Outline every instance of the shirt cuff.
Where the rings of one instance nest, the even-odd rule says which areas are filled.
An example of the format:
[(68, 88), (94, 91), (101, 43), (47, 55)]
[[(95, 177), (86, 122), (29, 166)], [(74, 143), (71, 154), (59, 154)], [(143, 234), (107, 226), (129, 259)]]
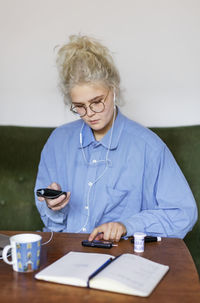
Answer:
[(133, 219), (128, 219), (124, 221), (123, 222), (124, 226), (125, 225), (127, 231), (126, 236), (127, 237), (134, 236), (132, 235), (136, 232), (145, 232), (145, 226), (141, 219), (135, 218), (137, 219), (131, 218)]
[(46, 203), (45, 206), (45, 213), (48, 218), (56, 224), (63, 224), (64, 221), (66, 217), (67, 213), (67, 207), (64, 208), (64, 209), (56, 211), (51, 210), (47, 205)]

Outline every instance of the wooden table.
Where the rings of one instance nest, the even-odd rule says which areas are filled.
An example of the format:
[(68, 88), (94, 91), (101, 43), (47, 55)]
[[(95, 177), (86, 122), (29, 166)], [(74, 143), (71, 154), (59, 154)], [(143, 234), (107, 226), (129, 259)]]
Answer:
[[(114, 293), (103, 291), (46, 282), (34, 279), (35, 273), (18, 273), (13, 271), (11, 266), (8, 265), (1, 260), (0, 263), (0, 303), (11, 302), (23, 302), (34, 303), (39, 302), (43, 303), (78, 302), (99, 302), (108, 303), (112, 302), (119, 303), (137, 302), (141, 303), (146, 302), (173, 303), (175, 302), (182, 303), (186, 302), (191, 303), (200, 302), (200, 285), (197, 272), (191, 256), (183, 240), (175, 239), (163, 238), (161, 242), (147, 243), (145, 246), (145, 252), (140, 255), (149, 259), (169, 266), (170, 270), (149, 297), (145, 298)], [(70, 251), (108, 253), (116, 256), (122, 253), (133, 253), (133, 246), (129, 240), (121, 240), (118, 246), (110, 249), (94, 248), (90, 248), (82, 247), (81, 240), (88, 238), (84, 234), (54, 233), (53, 239), (49, 244), (42, 246), (40, 270), (55, 261), (62, 256)], [(50, 233), (40, 233), (43, 238), (43, 242), (47, 241), (50, 237)], [(0, 231), (0, 233), (11, 235), (16, 234), (21, 232), (4, 231)]]

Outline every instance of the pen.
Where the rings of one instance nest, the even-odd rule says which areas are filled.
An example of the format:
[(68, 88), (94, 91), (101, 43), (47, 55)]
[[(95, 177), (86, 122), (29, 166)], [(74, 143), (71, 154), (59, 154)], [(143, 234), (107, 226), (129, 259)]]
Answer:
[(110, 258), (101, 266), (93, 273), (89, 276), (87, 283), (87, 287), (89, 288), (89, 284), (90, 280), (94, 277), (101, 271), (111, 263), (114, 259), (112, 258)]
[[(144, 238), (145, 243), (150, 242), (159, 242), (163, 239), (161, 237), (147, 236)], [(135, 238), (131, 239), (131, 243), (134, 243), (134, 239)]]
[(119, 255), (117, 256), (112, 258), (111, 256), (103, 265), (102, 265), (93, 273), (88, 277), (87, 285), (88, 289), (90, 286), (89, 284), (91, 279), (95, 277), (95, 276), (105, 268), (112, 262), (113, 262), (118, 259), (121, 255)]

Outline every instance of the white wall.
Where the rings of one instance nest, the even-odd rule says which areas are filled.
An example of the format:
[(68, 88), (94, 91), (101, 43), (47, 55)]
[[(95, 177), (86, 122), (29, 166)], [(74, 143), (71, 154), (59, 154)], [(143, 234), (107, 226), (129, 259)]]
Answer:
[(55, 54), (54, 47), (67, 41), (70, 34), (81, 33), (91, 35), (99, 39), (113, 51), (116, 63), (120, 71), (126, 104), (121, 110), (135, 120), (147, 126), (166, 126), (200, 124), (200, 0), (194, 0), (55, 0), (0, 0), (0, 125), (56, 126), (71, 120), (72, 116), (64, 106), (57, 85), (57, 73), (55, 65)]

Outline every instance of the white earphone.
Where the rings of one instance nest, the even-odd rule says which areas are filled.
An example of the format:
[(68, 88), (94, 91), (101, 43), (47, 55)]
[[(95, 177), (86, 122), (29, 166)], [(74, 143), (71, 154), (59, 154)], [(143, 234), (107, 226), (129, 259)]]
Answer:
[(98, 181), (102, 178), (109, 166), (109, 164), (112, 164), (111, 160), (108, 158), (111, 146), (113, 133), (114, 126), (114, 122), (116, 117), (116, 106), (115, 88), (113, 94), (114, 111), (112, 124), (111, 129), (108, 148), (106, 154), (105, 160), (94, 160), (90, 162), (86, 159), (86, 157), (83, 146), (83, 142), (82, 133), (85, 123), (84, 121), (83, 124), (82, 124), (80, 132), (80, 144), (82, 153), (84, 160), (84, 162), (88, 165), (94, 165), (100, 163), (105, 162), (105, 168), (101, 174), (92, 182), (90, 182), (90, 186), (88, 191), (86, 203), (87, 209), (88, 210), (87, 217), (85, 223), (77, 232), (78, 233), (84, 230), (86, 230), (86, 227), (89, 219), (90, 211), (90, 193), (93, 186)]
[(113, 94), (113, 99), (114, 107), (116, 110), (116, 98), (115, 89), (114, 87)]

